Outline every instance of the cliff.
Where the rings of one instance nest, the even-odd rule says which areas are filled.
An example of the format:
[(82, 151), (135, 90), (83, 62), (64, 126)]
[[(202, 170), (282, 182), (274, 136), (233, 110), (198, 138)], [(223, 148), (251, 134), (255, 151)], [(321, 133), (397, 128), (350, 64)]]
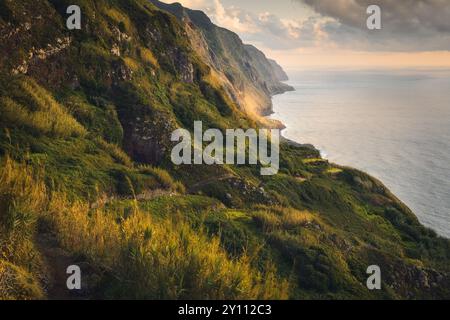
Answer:
[[(72, 298), (185, 299), (405, 299), (417, 298), (438, 299), (450, 297), (450, 242), (421, 225), (413, 213), (380, 182), (364, 173), (327, 162), (312, 148), (285, 142), (280, 147), (280, 172), (274, 176), (261, 176), (258, 165), (204, 165), (176, 166), (170, 161), (171, 133), (177, 128), (193, 129), (194, 120), (202, 120), (204, 129), (257, 128), (260, 124), (257, 115), (268, 110), (271, 95), (286, 89), (279, 81), (286, 78), (282, 70), (255, 48), (244, 45), (237, 35), (214, 25), (200, 12), (143, 0), (26, 0), (20, 1), (4, 0), (0, 5), (0, 299)], [(67, 292), (65, 266), (76, 264), (82, 269), (83, 290), (75, 293)], [(66, 8), (76, 2), (82, 9), (82, 30), (66, 29)], [(370, 290), (366, 287), (367, 267), (378, 264), (382, 271), (382, 290)]]
[(290, 86), (281, 82), (288, 80), (286, 73), (275, 61), (267, 59), (263, 52), (253, 46), (244, 44), (238, 35), (226, 29), (217, 26), (201, 11), (188, 9), (178, 3), (168, 4), (155, 0), (150, 1), (156, 6), (175, 15), (183, 25), (191, 40), (192, 45), (208, 65), (214, 69), (216, 75), (223, 84), (230, 95), (240, 107), (251, 113), (266, 115), (272, 112), (271, 96), (293, 90)]

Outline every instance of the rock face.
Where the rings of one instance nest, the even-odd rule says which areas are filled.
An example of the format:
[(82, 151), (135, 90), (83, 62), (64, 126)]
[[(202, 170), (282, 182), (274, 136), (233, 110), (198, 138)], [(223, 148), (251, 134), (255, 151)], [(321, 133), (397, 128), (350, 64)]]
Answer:
[(248, 54), (250, 58), (248, 63), (256, 69), (259, 74), (256, 80), (261, 82), (260, 78), (262, 81), (261, 86), (267, 89), (270, 95), (280, 94), (294, 89), (281, 81), (288, 81), (289, 79), (286, 73), (279, 64), (275, 61), (267, 58), (264, 53), (255, 47), (251, 45), (243, 45)]
[(124, 130), (124, 137), (123, 148), (136, 162), (143, 163), (159, 164), (163, 160), (169, 149), (169, 145), (166, 140), (163, 140), (158, 137), (165, 136), (170, 137), (171, 132), (175, 129), (175, 126), (167, 116), (163, 114), (145, 114), (135, 117), (128, 115), (122, 115), (121, 117)]
[(253, 46), (244, 44), (237, 34), (217, 26), (201, 11), (185, 8), (178, 3), (168, 4), (155, 0), (150, 1), (159, 8), (175, 15), (184, 25), (193, 45), (202, 57), (226, 86), (228, 93), (243, 110), (261, 115), (271, 114), (272, 108), (271, 96), (293, 90), (290, 86), (281, 82), (288, 80), (286, 73), (275, 61), (269, 59), (259, 50)]
[(272, 71), (274, 72), (274, 76), (281, 81), (288, 81), (289, 79), (288, 75), (286, 73), (282, 68), (275, 60), (269, 59), (268, 60), (272, 67)]

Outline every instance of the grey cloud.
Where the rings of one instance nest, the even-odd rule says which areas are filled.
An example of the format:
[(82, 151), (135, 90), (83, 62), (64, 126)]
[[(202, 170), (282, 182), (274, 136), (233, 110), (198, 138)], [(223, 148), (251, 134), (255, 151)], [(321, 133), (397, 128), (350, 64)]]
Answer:
[(270, 48), (277, 49), (291, 49), (301, 47), (305, 47), (314, 45), (317, 35), (317, 30), (316, 25), (321, 23), (322, 18), (311, 17), (305, 21), (287, 20), (282, 20), (278, 16), (268, 12), (260, 13), (249, 12), (238, 8), (226, 8), (216, 7), (208, 10), (208, 13), (215, 22), (222, 26), (230, 29), (239, 33), (245, 42), (258, 43)]
[[(310, 6), (320, 15), (333, 18), (341, 24), (339, 27), (329, 26), (325, 28), (329, 34), (331, 40), (341, 45), (366, 50), (406, 51), (415, 50), (450, 50), (450, 0), (296, 0)], [(373, 4), (380, 6), (382, 13), (382, 30), (374, 32), (367, 29), (366, 24), (367, 15), (366, 10), (368, 6)]]
[(379, 6), (382, 10), (385, 26), (391, 29), (390, 32), (412, 32), (420, 28), (424, 28), (438, 32), (450, 32), (450, 1), (446, 0), (297, 0), (305, 3), (315, 9), (318, 13), (335, 18), (344, 24), (358, 28), (365, 28), (366, 14), (366, 10), (369, 5), (375, 4)]
[(308, 47), (313, 46), (319, 42), (320, 40), (317, 26), (320, 25), (320, 29), (325, 27), (325, 24), (321, 18), (311, 17), (304, 21), (283, 21), (273, 14), (266, 14), (263, 16), (255, 17), (254, 21), (261, 32), (250, 34), (243, 34), (242, 36), (245, 41), (262, 43), (267, 47), (275, 49), (292, 49), (302, 47)]

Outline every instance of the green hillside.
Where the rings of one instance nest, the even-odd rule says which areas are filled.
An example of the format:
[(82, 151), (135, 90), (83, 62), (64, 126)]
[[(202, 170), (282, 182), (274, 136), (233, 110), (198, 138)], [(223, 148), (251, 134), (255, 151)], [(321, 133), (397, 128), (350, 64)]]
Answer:
[[(179, 8), (190, 20), (183, 19), (169, 7), (164, 10), (145, 0), (3, 0), (0, 4), (0, 299), (90, 298), (171, 299), (439, 299), (450, 298), (450, 242), (420, 224), (414, 214), (378, 181), (359, 171), (329, 163), (314, 148), (285, 141), (281, 146), (279, 175), (261, 177), (258, 165), (174, 166), (170, 160), (170, 135), (175, 128), (193, 129), (194, 121), (202, 120), (204, 128), (253, 128), (278, 125), (259, 117), (270, 109), (270, 95), (291, 89), (280, 82), (285, 79), (279, 67), (254, 48), (249, 48), (232, 33), (209, 24), (204, 15)], [(66, 267), (73, 263), (83, 269), (82, 292), (70, 293), (65, 289)], [(66, 29), (66, 7), (76, 3), (82, 8), (82, 29), (70, 31)], [(378, 264), (382, 271), (382, 290), (368, 291), (366, 268)]]

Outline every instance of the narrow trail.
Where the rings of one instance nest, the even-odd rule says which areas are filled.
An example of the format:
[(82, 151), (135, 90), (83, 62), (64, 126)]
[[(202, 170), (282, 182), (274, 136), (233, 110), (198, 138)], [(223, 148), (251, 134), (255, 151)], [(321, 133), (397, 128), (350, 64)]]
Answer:
[(73, 258), (71, 258), (69, 254), (62, 249), (58, 247), (55, 237), (49, 233), (40, 233), (37, 239), (37, 243), (47, 269), (45, 281), (46, 290), (48, 299), (53, 300), (67, 300), (77, 298), (67, 289), (66, 283), (68, 275), (66, 273), (67, 267), (74, 264)]
[(160, 197), (167, 196), (173, 196), (178, 195), (178, 193), (170, 190), (162, 189), (157, 189), (153, 190), (147, 190), (141, 193), (136, 195), (135, 197), (131, 196), (105, 196), (90, 205), (90, 208), (93, 209), (98, 208), (115, 201), (130, 200), (145, 201), (149, 201)]

